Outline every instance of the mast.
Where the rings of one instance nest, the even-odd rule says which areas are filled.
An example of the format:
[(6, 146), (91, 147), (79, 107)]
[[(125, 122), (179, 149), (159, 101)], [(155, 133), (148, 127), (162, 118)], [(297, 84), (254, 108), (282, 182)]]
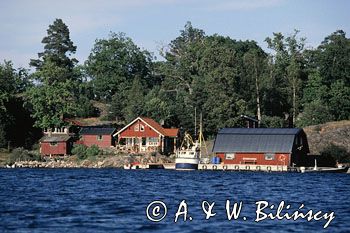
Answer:
[(203, 138), (202, 131), (202, 113), (200, 113), (200, 127), (199, 131), (200, 129), (199, 136), (199, 141), (200, 153), (199, 157), (201, 158), (202, 156), (201, 147), (202, 149), (202, 136)]
[(197, 134), (197, 128), (196, 113), (196, 106), (195, 108), (194, 111), (195, 109), (194, 116), (194, 137), (196, 140)]

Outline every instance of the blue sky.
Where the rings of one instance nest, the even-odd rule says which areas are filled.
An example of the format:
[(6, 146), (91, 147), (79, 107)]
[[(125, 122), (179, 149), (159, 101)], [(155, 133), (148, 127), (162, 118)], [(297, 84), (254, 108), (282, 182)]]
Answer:
[(187, 21), (191, 21), (193, 26), (204, 30), (208, 36), (215, 33), (239, 40), (254, 40), (266, 50), (265, 38), (275, 32), (281, 32), (287, 35), (292, 33), (294, 29), (300, 29), (300, 36), (307, 38), (307, 47), (317, 47), (325, 37), (338, 29), (342, 29), (350, 34), (350, 1), (342, 0), (231, 0), (89, 0), (82, 1), (76, 0), (12, 0), (7, 1), (1, 0), (0, 5), (0, 62), (11, 59), (16, 67), (28, 67), (29, 60), (37, 57), (37, 53), (43, 51), (42, 39), (46, 34), (47, 27), (57, 18), (61, 18), (66, 23), (70, 30), (72, 40), (77, 47), (77, 52), (74, 56), (82, 63), (86, 60), (94, 44), (95, 39), (107, 38), (110, 31), (115, 32), (123, 32), (134, 40), (137, 45), (152, 52), (159, 59), (158, 49), (178, 36)]

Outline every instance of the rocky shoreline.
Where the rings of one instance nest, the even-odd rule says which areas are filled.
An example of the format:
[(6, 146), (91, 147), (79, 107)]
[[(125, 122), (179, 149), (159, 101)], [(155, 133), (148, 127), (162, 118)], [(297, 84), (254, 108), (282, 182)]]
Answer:
[(123, 168), (124, 165), (137, 162), (141, 164), (154, 163), (166, 163), (173, 162), (173, 158), (165, 156), (159, 155), (155, 156), (147, 155), (120, 155), (116, 156), (112, 156), (101, 158), (92, 158), (84, 160), (79, 160), (73, 157), (67, 157), (62, 159), (58, 158), (53, 159), (49, 159), (46, 161), (17, 161), (12, 164), (8, 164), (3, 167), (8, 168)]

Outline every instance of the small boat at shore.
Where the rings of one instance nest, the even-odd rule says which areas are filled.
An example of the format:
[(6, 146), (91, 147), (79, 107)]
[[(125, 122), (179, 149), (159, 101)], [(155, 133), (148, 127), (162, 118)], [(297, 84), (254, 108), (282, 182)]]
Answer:
[(133, 169), (140, 169), (141, 167), (140, 168), (140, 163), (136, 162), (132, 163), (129, 164), (125, 165), (124, 164), (124, 169), (130, 170)]
[(301, 167), (301, 173), (313, 173), (311, 172), (316, 173), (314, 172), (321, 173), (347, 173), (347, 172), (349, 168), (350, 167), (335, 168), (329, 167), (325, 167), (323, 168), (319, 168), (315, 170), (313, 169), (302, 169)]
[(346, 166), (332, 167), (319, 167), (318, 168), (316, 158), (315, 161), (315, 166), (313, 168), (309, 169), (308, 169), (304, 167), (300, 167), (300, 172), (303, 173), (316, 173), (314, 172), (321, 173), (347, 173), (349, 169), (350, 168)]

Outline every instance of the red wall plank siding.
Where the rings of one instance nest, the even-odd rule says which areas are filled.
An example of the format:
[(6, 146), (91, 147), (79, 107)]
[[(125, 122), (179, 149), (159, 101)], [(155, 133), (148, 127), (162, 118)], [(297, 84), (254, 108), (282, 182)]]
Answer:
[[(122, 132), (120, 134), (120, 138), (131, 137), (159, 137), (159, 134), (150, 127), (141, 121), (139, 120), (137, 120), (137, 121)], [(135, 131), (135, 125), (138, 124), (139, 124), (139, 131)], [(141, 127), (141, 125), (144, 126), (144, 131), (140, 131)]]
[(226, 159), (225, 157), (225, 153), (217, 153), (216, 155), (221, 158), (221, 161), (225, 164), (245, 164), (247, 160), (248, 161), (252, 161), (246, 159), (250, 158), (255, 159), (257, 165), (290, 165), (290, 154), (286, 153), (271, 153), (275, 155), (275, 156), (274, 160), (266, 160), (265, 157), (265, 153), (235, 153), (235, 158), (233, 159)]
[(89, 147), (93, 145), (96, 145), (101, 148), (107, 148), (111, 146), (112, 146), (112, 136), (110, 135), (102, 135), (102, 140), (99, 140), (97, 139), (98, 135), (82, 135), (81, 142), (83, 142), (79, 144), (84, 144), (84, 145)]
[(65, 155), (69, 153), (68, 142), (57, 142), (57, 145), (53, 146), (48, 142), (41, 142), (41, 154), (44, 155)]

